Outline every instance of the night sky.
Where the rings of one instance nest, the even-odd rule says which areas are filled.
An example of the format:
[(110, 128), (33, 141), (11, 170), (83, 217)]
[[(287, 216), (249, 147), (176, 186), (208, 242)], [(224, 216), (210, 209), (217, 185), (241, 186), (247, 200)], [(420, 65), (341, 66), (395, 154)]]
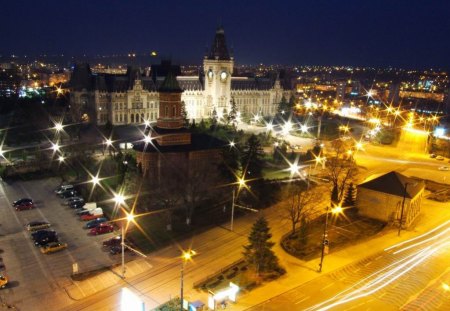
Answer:
[(42, 54), (91, 55), (135, 52), (142, 53), (154, 50), (181, 63), (200, 64), (206, 46), (211, 44), (218, 23), (223, 24), (229, 46), (233, 46), (236, 64), (274, 64), (396, 66), (408, 68), (450, 67), (450, 1), (383, 0), (294, 0), (290, 1), (260, 0), (93, 0), (9, 0), (0, 0), (1, 15), (0, 22), (0, 54), (38, 55)]

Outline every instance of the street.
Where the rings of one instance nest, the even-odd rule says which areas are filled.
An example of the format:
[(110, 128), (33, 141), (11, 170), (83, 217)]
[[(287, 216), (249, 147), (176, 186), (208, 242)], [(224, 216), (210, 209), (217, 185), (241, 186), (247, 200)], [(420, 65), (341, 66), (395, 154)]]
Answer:
[[(437, 290), (435, 286), (430, 290), (426, 287), (442, 276), (442, 271), (448, 271), (448, 259), (450, 255), (450, 220), (431, 231), (420, 236), (387, 248), (382, 252), (378, 253), (311, 281), (285, 293), (247, 310), (305, 310), (309, 311), (318, 310), (398, 310), (402, 308), (406, 310), (421, 310), (428, 305), (428, 299), (431, 294), (418, 295), (425, 287), (426, 291)], [(443, 299), (428, 310), (448, 310), (450, 306), (450, 301)], [(446, 293), (442, 288), (438, 289), (442, 293)]]

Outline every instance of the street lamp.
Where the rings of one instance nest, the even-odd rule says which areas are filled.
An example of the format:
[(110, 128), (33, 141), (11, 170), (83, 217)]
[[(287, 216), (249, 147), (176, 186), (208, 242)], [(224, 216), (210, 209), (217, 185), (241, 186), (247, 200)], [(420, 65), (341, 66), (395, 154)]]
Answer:
[(65, 157), (61, 155), (61, 157), (60, 155), (58, 159), (60, 163), (64, 162), (65, 158)]
[(51, 147), (55, 153), (56, 152), (59, 151), (60, 147), (58, 143), (52, 143), (52, 147)]
[[(122, 225), (121, 232), (121, 257), (122, 275), (122, 279), (125, 279), (125, 274), (126, 270), (125, 263), (125, 227), (128, 228), (130, 222), (134, 221), (134, 215), (131, 213), (130, 213), (126, 215), (126, 226)], [(123, 198), (122, 200), (118, 199), (120, 200), (115, 202), (121, 202), (123, 203), (124, 202)], [(122, 203), (117, 203), (120, 204)]]
[[(322, 243), (321, 258), (319, 266), (319, 271), (317, 272), (322, 272), (323, 263), (325, 254), (325, 250), (327, 249), (327, 254), (328, 252), (328, 247), (329, 243), (328, 236), (328, 216), (330, 207), (328, 204), (327, 208), (326, 213), (324, 230)], [(343, 212), (341, 205), (338, 205), (331, 209), (332, 214), (337, 215)]]
[(257, 210), (236, 204), (235, 202), (240, 192), (240, 191), (243, 187), (247, 187), (245, 178), (244, 177), (238, 178), (238, 180), (236, 184), (238, 185), (238, 190), (237, 195), (235, 189), (233, 189), (232, 194), (232, 207), (231, 214), (230, 231), (233, 231), (234, 221), (234, 213), (235, 207), (236, 207), (249, 210), (255, 212), (257, 212)]
[(184, 286), (183, 288), (184, 282), (184, 270), (186, 262), (192, 259), (192, 257), (196, 255), (197, 254), (194, 250), (188, 249), (190, 250), (184, 251), (182, 253), (182, 257), (181, 255), (182, 262), (180, 274), (180, 281), (181, 285), (180, 290), (180, 295), (181, 303), (180, 310), (183, 311), (184, 291)]
[(62, 123), (58, 122), (54, 124), (56, 125), (55, 126), (54, 129), (58, 132), (62, 131), (63, 130), (63, 126)]

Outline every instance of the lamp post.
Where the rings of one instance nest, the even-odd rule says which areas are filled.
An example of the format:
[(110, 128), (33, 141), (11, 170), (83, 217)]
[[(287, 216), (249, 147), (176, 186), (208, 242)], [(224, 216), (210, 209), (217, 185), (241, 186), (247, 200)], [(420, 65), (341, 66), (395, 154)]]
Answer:
[[(318, 272), (322, 272), (323, 263), (325, 254), (325, 246), (329, 247), (327, 246), (329, 245), (328, 234), (328, 217), (330, 206), (328, 205), (327, 207), (326, 214), (324, 230), (322, 243), (321, 258)], [(337, 207), (331, 209), (332, 214), (338, 214), (342, 212), (342, 207), (339, 205), (335, 206)]]
[(405, 181), (403, 196), (402, 202), (401, 211), (399, 222), (398, 236), (400, 236), (402, 227), (404, 211), (404, 205), (406, 197), (407, 191), (408, 184), (409, 185), (416, 185), (416, 183), (406, 182)]
[(180, 310), (183, 311), (184, 291), (184, 271), (185, 265), (187, 261), (192, 259), (193, 256), (197, 254), (194, 250), (189, 249), (188, 251), (183, 251), (181, 258), (182, 258), (182, 262), (180, 274), (180, 297), (181, 301)]
[(235, 189), (233, 189), (232, 194), (232, 205), (231, 214), (230, 231), (233, 231), (234, 219), (234, 213), (235, 207), (238, 207), (243, 209), (247, 209), (252, 211), (257, 212), (257, 210), (253, 209), (243, 206), (236, 204), (235, 201), (237, 198), (239, 194), (242, 187), (246, 187), (246, 181), (243, 176), (242, 178), (238, 178), (238, 183), (237, 181), (238, 186), (238, 190), (236, 194)]
[[(126, 224), (122, 223), (121, 230), (121, 275), (124, 280), (125, 276), (126, 268), (125, 265), (125, 242), (124, 244), (125, 236), (125, 227), (128, 227), (129, 223), (134, 220), (134, 215), (131, 213), (126, 215)], [(115, 203), (120, 206), (125, 203), (125, 200), (122, 194), (115, 194), (114, 199)]]

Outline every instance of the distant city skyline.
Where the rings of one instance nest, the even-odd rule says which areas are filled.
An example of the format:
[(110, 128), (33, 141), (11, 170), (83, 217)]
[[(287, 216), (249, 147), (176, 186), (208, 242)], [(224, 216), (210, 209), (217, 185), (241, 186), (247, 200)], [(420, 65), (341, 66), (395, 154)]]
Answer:
[(369, 1), (285, 1), (278, 3), (271, 1), (201, 1), (189, 2), (177, 0), (157, 3), (142, 0), (120, 1), (59, 1), (51, 0), (38, 4), (30, 0), (17, 1), (4, 1), (1, 6), (6, 13), (0, 22), (1, 45), (0, 55), (7, 56), (12, 54), (35, 56), (42, 54), (60, 54), (79, 57), (85, 54), (89, 56), (102, 55), (158, 52), (159, 56), (168, 57), (181, 64), (200, 64), (206, 49), (211, 45), (216, 27), (220, 24), (224, 27), (229, 47), (231, 47), (237, 64), (334, 65), (415, 68), (450, 68), (450, 45), (448, 41), (450, 25), (450, 3), (443, 1)]

